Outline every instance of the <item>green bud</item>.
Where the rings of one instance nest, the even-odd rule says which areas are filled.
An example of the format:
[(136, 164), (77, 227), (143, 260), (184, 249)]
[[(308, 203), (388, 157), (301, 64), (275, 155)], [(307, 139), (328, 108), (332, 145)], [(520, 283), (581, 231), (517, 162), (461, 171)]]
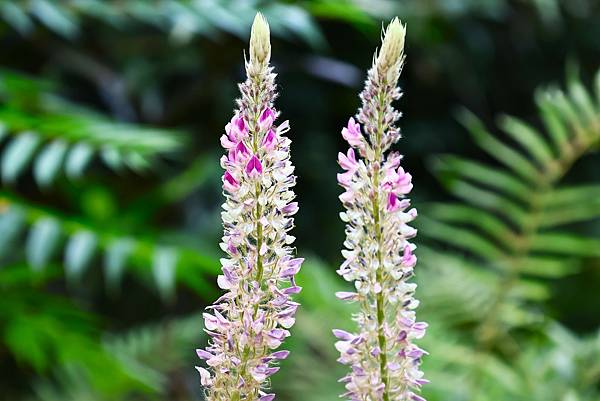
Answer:
[(389, 81), (394, 81), (398, 79), (399, 71), (403, 58), (404, 45), (406, 29), (401, 23), (399, 19), (396, 16), (391, 22), (383, 34), (381, 50), (380, 51), (376, 61), (377, 71), (381, 77), (386, 77)]
[(252, 27), (250, 41), (250, 63), (256, 65), (263, 65), (269, 62), (271, 53), (270, 34), (269, 26), (263, 15), (260, 12), (256, 14)]

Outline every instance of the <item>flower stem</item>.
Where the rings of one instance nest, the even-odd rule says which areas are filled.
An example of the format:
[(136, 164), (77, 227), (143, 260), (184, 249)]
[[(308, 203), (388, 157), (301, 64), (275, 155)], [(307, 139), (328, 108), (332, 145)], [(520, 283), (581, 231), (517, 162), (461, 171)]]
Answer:
[[(378, 123), (376, 139), (374, 144), (375, 150), (375, 155), (373, 177), (373, 211), (375, 231), (375, 235), (377, 243), (377, 256), (378, 266), (376, 270), (376, 282), (383, 285), (383, 256), (382, 252), (383, 244), (383, 237), (381, 224), (380, 207), (380, 192), (379, 187), (380, 165), (382, 157), (382, 147), (381, 143), (384, 129), (383, 124), (383, 118), (385, 111), (385, 107), (384, 96), (380, 92), (379, 96)], [(385, 316), (383, 287), (376, 297), (377, 328), (378, 334), (378, 343), (380, 350), (379, 358), (380, 366), (379, 365), (381, 379), (384, 385), (383, 401), (389, 401), (389, 384), (387, 368), (387, 350), (386, 339), (384, 331)]]

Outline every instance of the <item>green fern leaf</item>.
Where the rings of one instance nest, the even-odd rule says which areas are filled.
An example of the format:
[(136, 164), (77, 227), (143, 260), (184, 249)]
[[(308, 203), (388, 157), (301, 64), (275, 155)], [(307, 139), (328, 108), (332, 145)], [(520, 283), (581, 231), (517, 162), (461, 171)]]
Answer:
[[(41, 270), (50, 263), (63, 238), (69, 238), (64, 251), (64, 260), (67, 277), (72, 280), (76, 280), (82, 275), (97, 251), (104, 256), (104, 269), (107, 274), (107, 285), (114, 286), (122, 274), (122, 267), (132, 265), (150, 270), (163, 297), (170, 298), (174, 289), (175, 281), (178, 277), (189, 286), (200, 292), (209, 294), (215, 290), (207, 281), (207, 276), (214, 276), (219, 269), (218, 259), (181, 246), (169, 246), (161, 244), (146, 236), (133, 239), (130, 233), (121, 233), (115, 230), (104, 230), (82, 220), (70, 218), (52, 210), (35, 206), (5, 191), (0, 191), (0, 204), (7, 205), (0, 212), (0, 234), (5, 234), (0, 243), (0, 249), (10, 242), (17, 240), (23, 226), (32, 226), (28, 234), (25, 248), (27, 260), (34, 269)], [(179, 272), (175, 270), (177, 263), (186, 267)]]
[[(577, 186), (562, 186), (561, 180), (577, 160), (598, 148), (600, 141), (600, 97), (592, 95), (579, 81), (570, 81), (567, 93), (555, 88), (537, 91), (536, 99), (546, 131), (541, 131), (513, 117), (500, 118), (500, 127), (523, 149), (517, 150), (491, 135), (476, 117), (466, 111), (460, 117), (480, 147), (506, 168), (451, 156), (444, 156), (435, 160), (433, 165), (443, 184), (461, 203), (434, 203), (425, 208), (425, 216), (418, 219), (421, 234), (463, 254), (428, 252), (421, 259), (426, 268), (421, 274), (433, 288), (431, 295), (424, 287), (423, 305), (425, 310), (440, 316), (445, 321), (469, 322), (474, 325), (473, 332), (481, 350), (498, 350), (505, 356), (519, 351), (512, 334), (519, 327), (543, 324), (542, 315), (531, 305), (541, 305), (553, 295), (547, 281), (576, 273), (584, 258), (600, 258), (600, 239), (567, 227), (573, 223), (584, 223), (600, 217), (600, 187), (596, 184), (581, 184)], [(477, 281), (468, 279), (478, 270), (486, 272)], [(466, 303), (477, 306), (471, 310), (460, 306)]]

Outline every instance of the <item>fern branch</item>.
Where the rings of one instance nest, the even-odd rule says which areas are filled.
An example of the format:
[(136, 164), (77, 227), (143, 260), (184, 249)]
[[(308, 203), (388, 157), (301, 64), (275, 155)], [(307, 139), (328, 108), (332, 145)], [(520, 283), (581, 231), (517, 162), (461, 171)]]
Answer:
[(100, 228), (79, 218), (66, 216), (56, 211), (34, 205), (6, 191), (0, 191), (0, 203), (3, 207), (0, 213), (0, 248), (6, 250), (9, 243), (20, 240), (23, 229), (30, 226), (26, 244), (26, 256), (33, 268), (42, 269), (47, 265), (64, 239), (67, 239), (65, 254), (65, 266), (68, 279), (77, 280), (85, 271), (97, 251), (104, 255), (103, 262), (108, 285), (115, 286), (119, 281), (126, 266), (136, 267), (141, 272), (152, 266), (152, 273), (158, 287), (163, 295), (168, 296), (171, 292), (177, 278), (202, 294), (210, 295), (215, 291), (202, 274), (211, 275), (216, 274), (218, 267), (217, 259), (184, 247), (161, 244), (147, 234), (143, 236), (115, 231), (116, 225), (106, 225), (113, 228), (109, 230)]
[[(432, 205), (429, 219), (423, 219), (423, 234), (475, 255), (492, 269), (494, 277), (490, 295), (485, 303), (485, 313), (476, 320), (477, 362), (483, 364), (493, 350), (498, 349), (509, 356), (518, 353), (518, 343), (511, 337), (511, 330), (514, 326), (535, 321), (524, 306), (528, 303), (544, 301), (551, 295), (543, 283), (526, 278), (531, 276), (553, 278), (572, 273), (577, 266), (577, 260), (583, 257), (599, 257), (600, 240), (555, 229), (559, 225), (585, 221), (600, 215), (597, 200), (592, 195), (597, 189), (595, 184), (560, 189), (560, 182), (577, 160), (597, 148), (600, 138), (600, 97), (595, 98), (578, 82), (570, 82), (567, 92), (552, 88), (537, 92), (536, 99), (548, 134), (543, 134), (532, 126), (514, 117), (502, 117), (499, 124), (521, 149), (506, 144), (492, 136), (475, 116), (469, 113), (463, 114), (462, 119), (478, 145), (505, 166), (505, 170), (454, 157), (444, 157), (437, 160), (435, 166), (447, 188), (466, 205)], [(478, 375), (473, 378), (475, 388), (480, 388), (482, 377)], [(600, 73), (596, 82), (600, 82)]]
[[(111, 168), (118, 171), (126, 167), (139, 172), (146, 170), (162, 155), (170, 154), (181, 149), (183, 142), (183, 135), (173, 130), (164, 130), (114, 122), (99, 114), (76, 106), (54, 97), (43, 82), (18, 74), (0, 70), (0, 139), (4, 139), (8, 142), (0, 158), (2, 177), (5, 182), (14, 182), (29, 164), (33, 163), (34, 176), (40, 186), (49, 186), (62, 168), (70, 178), (79, 177), (95, 156), (99, 156)], [(21, 93), (29, 89), (31, 93)]]

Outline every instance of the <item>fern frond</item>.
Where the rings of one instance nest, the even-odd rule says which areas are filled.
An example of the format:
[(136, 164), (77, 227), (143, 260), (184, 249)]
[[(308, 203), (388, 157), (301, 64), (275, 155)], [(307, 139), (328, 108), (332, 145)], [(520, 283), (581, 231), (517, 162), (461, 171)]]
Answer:
[(0, 253), (0, 257), (6, 256), (7, 251), (25, 238), (25, 257), (32, 268), (38, 271), (44, 269), (53, 259), (59, 248), (64, 247), (63, 258), (67, 280), (76, 281), (80, 279), (97, 253), (102, 256), (106, 282), (109, 289), (113, 289), (118, 285), (126, 266), (136, 267), (136, 271), (144, 271), (150, 268), (155, 282), (162, 296), (168, 297), (172, 295), (176, 280), (180, 280), (199, 292), (209, 294), (214, 290), (202, 275), (215, 275), (219, 262), (214, 258), (181, 246), (163, 244), (148, 236), (134, 236), (130, 233), (119, 232), (117, 228), (103, 229), (82, 220), (66, 216), (56, 211), (34, 205), (6, 191), (0, 191), (0, 249), (5, 253)]
[[(193, 374), (188, 365), (193, 365), (193, 353), (189, 353), (198, 342), (198, 337), (204, 335), (201, 329), (204, 322), (199, 314), (134, 328), (125, 332), (106, 335), (102, 343), (102, 348), (106, 354), (114, 356), (124, 371), (133, 378), (147, 386), (149, 390), (144, 395), (143, 400), (165, 399), (169, 391), (171, 375), (184, 375), (185, 370)], [(46, 378), (37, 381), (34, 385), (35, 401), (105, 401), (107, 396), (95, 390), (90, 381), (76, 366), (66, 365), (55, 368), (53, 372), (53, 380)], [(111, 401), (125, 401), (133, 399), (130, 388), (125, 388), (110, 395)], [(183, 388), (180, 393), (188, 393)]]
[[(99, 156), (109, 168), (117, 171), (127, 168), (137, 172), (147, 170), (159, 156), (175, 152), (182, 147), (183, 135), (177, 131), (142, 127), (113, 121), (97, 113), (74, 106), (65, 101), (49, 100), (50, 93), (44, 92), (46, 86), (32, 78), (0, 70), (0, 139), (6, 142), (0, 158), (0, 164), (3, 181), (12, 183), (29, 165), (33, 165), (33, 173), (38, 185), (48, 187), (63, 168), (69, 178), (79, 177), (94, 158)], [(20, 94), (20, 90), (32, 90), (32, 94)]]
[[(461, 203), (433, 204), (419, 221), (422, 234), (472, 257), (455, 259), (446, 255), (437, 262), (443, 265), (452, 264), (453, 275), (458, 273), (457, 266), (469, 269), (469, 274), (460, 274), (462, 281), (482, 264), (487, 267), (490, 299), (482, 297), (477, 303), (485, 317), (473, 314), (470, 321), (479, 326), (476, 332), (482, 342), (493, 348), (501, 338), (505, 341), (511, 328), (537, 321), (527, 305), (545, 300), (551, 295), (543, 281), (575, 272), (581, 258), (600, 258), (600, 238), (574, 232), (566, 226), (600, 217), (599, 188), (597, 184), (581, 184), (577, 186), (562, 186), (561, 181), (576, 161), (588, 153), (597, 150), (600, 142), (600, 97), (585, 89), (580, 82), (572, 81), (565, 92), (553, 87), (538, 91), (536, 98), (546, 130), (542, 131), (519, 119), (507, 116), (499, 119), (499, 124), (513, 142), (509, 144), (493, 136), (473, 114), (464, 112), (461, 119), (479, 146), (504, 166), (503, 168), (453, 156), (438, 157), (434, 164), (442, 183)], [(468, 292), (464, 285), (444, 299), (455, 297), (465, 302)], [(595, 81), (600, 82), (600, 70)], [(444, 302), (435, 302), (437, 308)], [(449, 302), (454, 306), (461, 303)]]
[(48, 29), (68, 39), (73, 39), (82, 34), (81, 25), (88, 19), (99, 21), (118, 30), (130, 26), (152, 27), (165, 33), (178, 43), (187, 42), (196, 37), (214, 37), (220, 30), (243, 38), (246, 32), (243, 27), (248, 26), (253, 15), (260, 10), (272, 23), (272, 32), (276, 35), (285, 37), (292, 33), (315, 47), (323, 46), (324, 41), (321, 32), (313, 19), (305, 9), (297, 5), (249, 0), (242, 2), (225, 2), (217, 0), (206, 0), (193, 2), (181, 0), (165, 0), (150, 2), (143, 0), (122, 1), (94, 0), (56, 2), (44, 0), (0, 2), (0, 18), (22, 34), (31, 34), (40, 23)]

